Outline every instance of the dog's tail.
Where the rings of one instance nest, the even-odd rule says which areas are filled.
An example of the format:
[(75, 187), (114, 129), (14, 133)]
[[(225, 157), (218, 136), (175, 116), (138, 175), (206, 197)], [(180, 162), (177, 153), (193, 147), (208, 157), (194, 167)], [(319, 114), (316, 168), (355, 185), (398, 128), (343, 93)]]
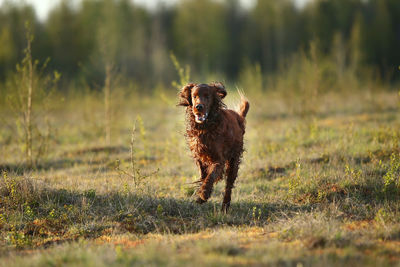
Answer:
[(250, 105), (249, 102), (244, 95), (244, 92), (242, 90), (238, 89), (237, 90), (239, 95), (241, 99), (240, 108), (239, 106), (239, 111), (238, 113), (244, 118), (245, 118), (249, 110)]

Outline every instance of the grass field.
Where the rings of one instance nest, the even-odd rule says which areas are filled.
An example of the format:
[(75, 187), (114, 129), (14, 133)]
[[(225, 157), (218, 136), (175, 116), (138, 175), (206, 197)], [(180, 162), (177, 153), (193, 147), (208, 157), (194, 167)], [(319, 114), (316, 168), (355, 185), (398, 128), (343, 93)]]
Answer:
[[(102, 97), (94, 93), (57, 99), (52, 105), (48, 118), (52, 125), (47, 143), (48, 151), (33, 170), (28, 170), (24, 164), (23, 145), (18, 141), (19, 131), (10, 110), (2, 109), (0, 115), (3, 121), (0, 130), (0, 198), (0, 266), (58, 266), (65, 265), (92, 266), (147, 265), (191, 266), (256, 265), (305, 266), (353, 265), (400, 266), (400, 116), (398, 91), (327, 93), (310, 104), (303, 105), (301, 99), (273, 93), (247, 94), (251, 105), (248, 116), (245, 143), (246, 150), (233, 194), (231, 209), (227, 215), (220, 212), (224, 182), (217, 185), (209, 202), (200, 206), (192, 202), (198, 173), (184, 139), (184, 110), (176, 106), (176, 95), (157, 92), (153, 97), (116, 93), (113, 97), (113, 111), (111, 145), (104, 146)], [(136, 119), (136, 125), (132, 171), (130, 146), (133, 123)], [(226, 103), (233, 108), (238, 100), (233, 90), (229, 90)], [(39, 129), (44, 115), (37, 109)], [(136, 184), (131, 175), (136, 175)]]

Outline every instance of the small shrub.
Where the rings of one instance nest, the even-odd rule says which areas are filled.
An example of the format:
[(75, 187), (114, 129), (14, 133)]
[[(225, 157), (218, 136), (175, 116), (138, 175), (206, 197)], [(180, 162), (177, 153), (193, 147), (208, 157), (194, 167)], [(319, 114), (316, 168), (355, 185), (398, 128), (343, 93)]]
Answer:
[(39, 196), (37, 191), (34, 185), (30, 179), (18, 177), (10, 176), (7, 172), (3, 172), (3, 173), (0, 177), (0, 191), (1, 203), (5, 209), (9, 209), (16, 210), (14, 209), (24, 208), (24, 205), (27, 206), (34, 204), (38, 202)]
[[(130, 169), (128, 170), (121, 168), (119, 159), (116, 161), (116, 165), (115, 170), (117, 170), (120, 175), (125, 175), (129, 177), (133, 180), (135, 187), (137, 188), (144, 179), (157, 173), (159, 171), (157, 170), (149, 174), (143, 174), (141, 168), (137, 167), (137, 163), (135, 155), (136, 151), (135, 150), (135, 142), (136, 124), (136, 120), (133, 126), (131, 134), (130, 151)], [(145, 135), (144, 128), (144, 126), (141, 132), (144, 136)], [(125, 186), (125, 190), (127, 189)]]
[(31, 207), (27, 204), (29, 203), (26, 203), (23, 205), (24, 209), (24, 218), (28, 221), (33, 221), (35, 217), (35, 214)]
[(383, 177), (384, 183), (384, 187), (383, 189), (384, 193), (391, 193), (395, 194), (400, 191), (400, 160), (399, 155), (395, 154), (397, 153), (392, 153), (389, 164), (388, 169), (386, 173)]
[(396, 212), (391, 211), (390, 207), (383, 207), (378, 210), (375, 215), (374, 220), (376, 222), (381, 226), (390, 225), (399, 221), (398, 216)]
[(351, 167), (349, 166), (351, 165), (346, 164), (345, 167), (345, 173), (347, 177), (354, 185), (359, 185), (361, 181), (362, 175), (362, 170), (357, 170)]
[[(26, 39), (27, 45), (24, 51), (24, 57), (21, 62), (16, 67), (16, 73), (10, 76), (9, 80), (7, 81), (8, 97), (7, 101), (16, 118), (17, 137), (22, 140), (23, 145), (22, 147), (25, 153), (26, 164), (28, 168), (38, 164), (39, 160), (47, 154), (50, 137), (51, 129), (50, 123), (48, 117), (48, 103), (56, 84), (62, 75), (55, 71), (53, 76), (43, 74), (48, 62), (48, 60), (43, 63), (41, 67), (39, 61), (33, 60), (31, 47), (34, 39), (28, 22), (26, 25)], [(36, 106), (41, 106), (45, 112), (40, 117), (44, 119), (40, 123), (36, 117)], [(47, 125), (47, 129), (43, 131), (43, 125)]]
[(254, 225), (257, 225), (261, 218), (262, 213), (261, 208), (256, 209), (258, 208), (255, 205), (252, 210), (252, 216)]
[(20, 249), (31, 245), (31, 240), (23, 231), (19, 230), (17, 230), (15, 226), (12, 226), (12, 229), (5, 238), (5, 241), (10, 245)]
[(181, 66), (178, 60), (174, 54), (174, 53), (170, 52), (170, 57), (173, 63), (175, 68), (178, 73), (179, 79), (179, 81), (173, 81), (172, 84), (173, 87), (179, 90), (188, 83), (189, 83), (190, 79), (190, 67), (191, 66), (187, 65), (184, 67)]
[(296, 194), (300, 186), (301, 180), (301, 164), (299, 160), (297, 160), (296, 165), (296, 172), (294, 176), (289, 180), (289, 194), (293, 196)]

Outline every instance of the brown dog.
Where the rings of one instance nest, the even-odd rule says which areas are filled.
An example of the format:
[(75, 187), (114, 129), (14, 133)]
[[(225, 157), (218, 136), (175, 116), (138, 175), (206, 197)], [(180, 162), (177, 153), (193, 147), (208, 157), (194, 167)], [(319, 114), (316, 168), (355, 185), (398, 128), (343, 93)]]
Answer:
[(224, 212), (228, 211), (231, 199), (231, 193), (238, 171), (243, 151), (243, 138), (245, 131), (245, 117), (249, 109), (249, 102), (242, 96), (239, 113), (229, 109), (228, 110), (222, 100), (227, 94), (223, 83), (197, 84), (192, 83), (183, 87), (179, 95), (180, 99), (179, 106), (186, 106), (186, 135), (189, 146), (199, 167), (201, 178), (200, 177), (201, 184), (198, 194), (197, 203), (203, 203), (207, 201), (211, 194), (214, 184), (223, 178), (224, 172), (226, 166), (226, 185), (222, 208)]

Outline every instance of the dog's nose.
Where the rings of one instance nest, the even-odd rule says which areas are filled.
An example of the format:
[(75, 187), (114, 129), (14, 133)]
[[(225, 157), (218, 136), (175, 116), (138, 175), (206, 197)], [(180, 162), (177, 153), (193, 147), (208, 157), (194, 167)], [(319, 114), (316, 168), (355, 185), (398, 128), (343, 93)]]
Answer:
[(195, 108), (199, 111), (201, 111), (204, 107), (204, 105), (200, 104), (196, 105)]

